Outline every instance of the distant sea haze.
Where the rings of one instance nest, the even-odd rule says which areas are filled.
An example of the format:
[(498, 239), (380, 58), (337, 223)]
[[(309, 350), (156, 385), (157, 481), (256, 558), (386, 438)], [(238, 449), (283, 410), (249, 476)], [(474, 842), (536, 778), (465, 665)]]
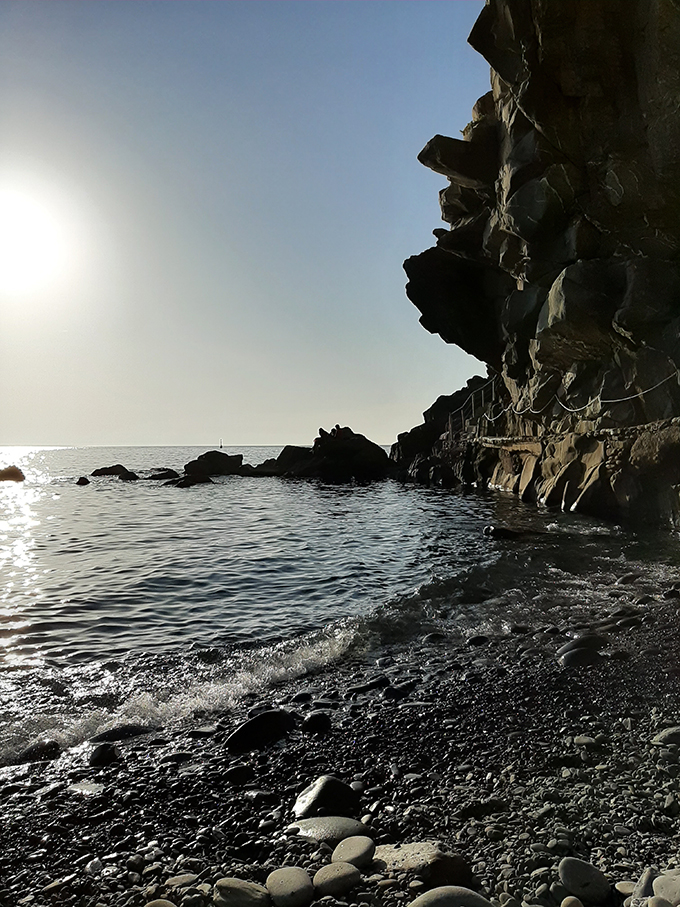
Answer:
[[(1, 732), (0, 747), (13, 748), (54, 727), (68, 743), (85, 737), (117, 716), (171, 720), (201, 709), (222, 707), (249, 690), (353, 656), (414, 643), (427, 632), (468, 633), (503, 627), (544, 610), (549, 623), (557, 611), (586, 612), (601, 595), (597, 577), (643, 560), (647, 570), (667, 571), (663, 542), (641, 538), (634, 543), (616, 527), (524, 506), (509, 495), (470, 493), (385, 482), (330, 485), (313, 480), (258, 477), (220, 477), (211, 485), (179, 490), (145, 478), (157, 467), (181, 468), (206, 448), (116, 448), (2, 449), (3, 461), (16, 463), (27, 475), (24, 483), (0, 483), (1, 528), (0, 569), (0, 707), (10, 720)], [(114, 477), (91, 478), (90, 485), (76, 486), (77, 477), (118, 462), (141, 475), (138, 482), (123, 482)], [(519, 545), (485, 537), (484, 526), (498, 523), (534, 532)], [(280, 448), (226, 448), (225, 453), (241, 453), (253, 465), (278, 454)]]

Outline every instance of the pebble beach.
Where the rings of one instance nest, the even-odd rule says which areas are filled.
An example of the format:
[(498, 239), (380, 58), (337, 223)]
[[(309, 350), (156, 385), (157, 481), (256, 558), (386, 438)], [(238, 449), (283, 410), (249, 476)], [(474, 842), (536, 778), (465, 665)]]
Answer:
[(245, 698), (237, 709), (197, 715), (174, 727), (121, 725), (68, 750), (46, 741), (0, 770), (3, 828), (0, 855), (0, 904), (141, 906), (160, 901), (180, 907), (282, 905), (346, 905), (451, 904), (455, 885), (502, 907), (578, 907), (578, 903), (624, 904), (631, 897), (663, 896), (673, 905), (680, 861), (679, 793), (680, 691), (677, 621), (680, 587), (634, 574), (620, 577), (602, 589), (602, 606), (560, 625), (513, 625), (498, 635), (429, 633), (410, 643), (358, 654)]

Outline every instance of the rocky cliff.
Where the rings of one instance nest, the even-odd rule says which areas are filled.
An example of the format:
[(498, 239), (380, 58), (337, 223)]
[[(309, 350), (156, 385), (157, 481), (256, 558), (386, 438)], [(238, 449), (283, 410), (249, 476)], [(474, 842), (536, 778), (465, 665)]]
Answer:
[[(437, 135), (427, 143), (418, 160), (449, 180), (440, 194), (442, 217), (449, 228), (435, 230), (436, 246), (405, 261), (408, 296), (422, 313), (421, 325), (486, 363), (493, 387), (481, 420), (468, 422), (467, 441), (482, 437), (532, 439), (543, 451), (536, 462), (545, 461), (545, 448), (570, 436), (629, 437), (631, 426), (648, 432), (680, 414), (680, 0), (487, 0), (468, 41), (491, 65), (491, 90), (476, 102), (461, 139)], [(613, 514), (633, 512), (645, 482), (631, 473), (616, 491), (617, 470), (626, 472), (627, 455), (614, 462), (604, 452), (598, 468), (602, 494)], [(459, 429), (452, 424), (430, 451), (457, 467), (461, 442)], [(560, 505), (573, 507), (579, 495), (562, 495)]]

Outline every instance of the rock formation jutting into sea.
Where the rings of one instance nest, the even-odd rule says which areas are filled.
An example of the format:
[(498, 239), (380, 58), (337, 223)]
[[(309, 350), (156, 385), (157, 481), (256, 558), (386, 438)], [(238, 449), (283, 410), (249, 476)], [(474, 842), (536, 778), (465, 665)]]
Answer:
[(559, 0), (487, 0), (468, 41), (491, 65), (491, 90), (477, 101), (460, 139), (437, 135), (421, 150), (419, 161), (449, 179), (439, 198), (446, 229), (434, 229), (437, 245), (405, 261), (408, 297), (422, 313), (421, 325), (486, 363), (488, 374), (451, 398), (440, 398), (416, 430), (400, 435), (392, 455), (417, 480), (477, 482), (511, 490), (526, 500), (602, 516), (680, 522), (680, 118), (680, 3), (676, 0)]

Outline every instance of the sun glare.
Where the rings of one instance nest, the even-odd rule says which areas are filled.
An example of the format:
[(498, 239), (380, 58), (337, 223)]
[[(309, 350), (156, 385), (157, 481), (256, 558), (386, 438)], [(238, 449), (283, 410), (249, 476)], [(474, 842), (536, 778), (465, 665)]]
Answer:
[(39, 194), (23, 187), (0, 183), (0, 293), (12, 295), (23, 295), (51, 287), (69, 272), (73, 257), (73, 245), (70, 241), (68, 226), (59, 216), (57, 207), (42, 199)]

